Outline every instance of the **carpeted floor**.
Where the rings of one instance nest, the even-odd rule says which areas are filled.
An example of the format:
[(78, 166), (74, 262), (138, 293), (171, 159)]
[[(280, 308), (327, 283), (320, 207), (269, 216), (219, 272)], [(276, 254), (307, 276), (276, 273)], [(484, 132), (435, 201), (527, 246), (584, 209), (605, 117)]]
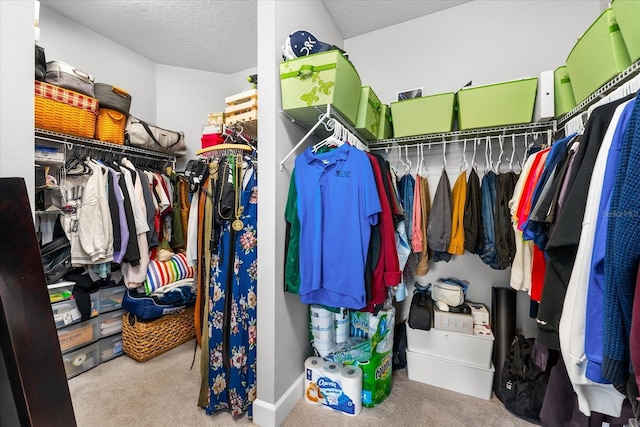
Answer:
[[(78, 427), (117, 427), (134, 425), (139, 427), (224, 426), (248, 425), (252, 423), (246, 414), (235, 419), (226, 411), (208, 417), (204, 411), (196, 405), (199, 391), (200, 378), (197, 358), (194, 368), (190, 369), (195, 343), (191, 341), (169, 352), (143, 363), (136, 362), (125, 355), (100, 365), (90, 371), (68, 380)], [(284, 427), (327, 427), (374, 425), (395, 426), (501, 426), (533, 426), (509, 414), (495, 397), (488, 401), (468, 396), (409, 380), (405, 368), (394, 373), (393, 391), (387, 399), (375, 408), (364, 408), (358, 417), (350, 417), (323, 407), (309, 405), (302, 398), (284, 421)]]

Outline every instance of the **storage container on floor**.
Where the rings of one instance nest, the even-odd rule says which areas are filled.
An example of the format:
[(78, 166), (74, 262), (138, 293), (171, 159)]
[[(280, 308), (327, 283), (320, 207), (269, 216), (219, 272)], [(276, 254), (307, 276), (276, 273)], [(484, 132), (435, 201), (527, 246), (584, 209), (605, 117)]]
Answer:
[(80, 321), (81, 317), (81, 313), (77, 307), (77, 303), (75, 299), (69, 299), (52, 304), (52, 309), (56, 328), (62, 328), (76, 322)]
[(560, 66), (554, 72), (554, 91), (555, 117), (557, 118), (572, 110), (577, 105), (575, 99), (572, 88), (570, 77), (567, 66)]
[(569, 54), (566, 61), (570, 77), (575, 100), (579, 104), (609, 80), (630, 66), (631, 61), (616, 19), (615, 13), (612, 8), (608, 8), (598, 17), (578, 40)]
[(68, 379), (87, 371), (99, 364), (98, 355), (98, 342), (89, 345), (62, 355), (66, 375)]
[(444, 93), (394, 102), (390, 104), (393, 124), (393, 133), (395, 138), (437, 133), (451, 132), (454, 114), (454, 107), (455, 93)]
[(124, 354), (122, 344), (122, 334), (118, 334), (109, 337), (103, 338), (98, 341), (98, 346), (99, 362), (103, 363), (107, 361), (120, 356)]
[(428, 331), (410, 328), (407, 324), (406, 328), (407, 338), (407, 349), (413, 352), (446, 359), (487, 369), (491, 366), (494, 339), (493, 335), (473, 335), (436, 329), (432, 328)]
[(613, 0), (611, 4), (621, 33), (626, 47), (632, 63), (640, 59), (640, 1), (634, 0)]
[(414, 352), (406, 350), (407, 362), (407, 373), (410, 380), (417, 381), (445, 389), (487, 400), (491, 400), (493, 380), (493, 376), (495, 371), (493, 364), (488, 369)]
[(354, 128), (367, 140), (376, 140), (380, 124), (381, 112), (382, 105), (378, 97), (370, 86), (363, 86), (361, 90), (357, 118)]
[(123, 309), (110, 312), (101, 314), (98, 317), (98, 326), (99, 338), (101, 338), (121, 333), (122, 329), (122, 318), (125, 312)]
[(377, 139), (380, 140), (393, 138), (393, 126), (390, 106), (382, 103), (381, 110), (379, 128), (378, 130)]
[(466, 87), (460, 90), (457, 95), (458, 99), (458, 122), (460, 130), (503, 126), (530, 123), (532, 121), (537, 89), (538, 78), (530, 78), (485, 85)]
[(115, 310), (122, 308), (122, 301), (127, 288), (123, 285), (121, 286), (100, 288), (99, 293), (99, 310), (98, 308), (100, 314)]
[(98, 329), (97, 331), (98, 322), (96, 318), (91, 319), (69, 326), (57, 330), (58, 339), (59, 339), (60, 348), (63, 353), (96, 341), (98, 338)]
[(332, 50), (298, 58), (280, 63), (280, 70), (282, 105), (284, 111), (294, 110), (305, 107), (331, 105), (340, 112), (349, 123), (353, 125), (357, 118), (361, 86), (361, 80), (352, 63), (341, 53), (337, 50)]

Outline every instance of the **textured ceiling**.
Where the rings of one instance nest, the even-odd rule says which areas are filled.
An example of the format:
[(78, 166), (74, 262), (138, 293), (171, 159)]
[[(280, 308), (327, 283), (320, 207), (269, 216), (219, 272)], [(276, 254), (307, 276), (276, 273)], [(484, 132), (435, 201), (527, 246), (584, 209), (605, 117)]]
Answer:
[(140, 0), (127, 1), (109, 0), (77, 1), (71, 0), (40, 0), (42, 4), (78, 22), (156, 63), (228, 74), (257, 66), (257, 5), (255, 0), (213, 0), (209, 1), (195, 0), (186, 1), (174, 0), (162, 0), (158, 1)]
[[(248, 69), (257, 65), (257, 0), (132, 0), (95, 0), (91, 1), (69, 0), (40, 0), (41, 4), (84, 25), (108, 38), (157, 63), (228, 74)], [(464, 3), (470, 0), (322, 0), (331, 17), (346, 39)]]
[(346, 39), (429, 14), (465, 3), (471, 0), (347, 0), (322, 0), (334, 22)]

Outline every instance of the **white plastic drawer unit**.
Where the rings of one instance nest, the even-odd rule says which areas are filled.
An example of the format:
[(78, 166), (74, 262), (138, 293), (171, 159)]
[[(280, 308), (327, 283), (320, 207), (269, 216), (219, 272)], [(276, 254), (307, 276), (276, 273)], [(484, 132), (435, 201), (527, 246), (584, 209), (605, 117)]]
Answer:
[(120, 309), (122, 306), (122, 301), (126, 290), (126, 286), (118, 286), (116, 287), (101, 288), (99, 291), (99, 310), (98, 310), (100, 314)]
[(122, 331), (122, 317), (125, 312), (123, 309), (119, 310), (101, 314), (98, 317), (98, 324), (99, 338), (110, 336), (116, 334), (120, 334)]
[(415, 353), (427, 355), (483, 368), (488, 369), (491, 365), (494, 340), (493, 334), (489, 335), (473, 335), (431, 328), (430, 331), (419, 330), (410, 328), (407, 323), (407, 349)]

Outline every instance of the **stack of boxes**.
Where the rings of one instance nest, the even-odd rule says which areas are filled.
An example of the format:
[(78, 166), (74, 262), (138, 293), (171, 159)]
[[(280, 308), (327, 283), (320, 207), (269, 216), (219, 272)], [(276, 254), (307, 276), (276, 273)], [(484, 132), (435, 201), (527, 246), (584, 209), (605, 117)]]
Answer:
[(60, 282), (48, 286), (54, 319), (67, 378), (71, 378), (85, 372), (101, 363), (108, 361), (123, 354), (121, 340), (122, 320), (123, 310), (121, 310), (122, 299), (126, 290), (124, 285), (114, 287), (102, 288), (90, 295), (91, 307), (90, 319), (81, 322), (82, 317), (73, 294), (74, 282)]
[(414, 329), (407, 324), (407, 369), (409, 379), (421, 382), (487, 400), (491, 399), (494, 370), (492, 359), (494, 338), (489, 325), (489, 312), (483, 304), (468, 303), (471, 308), (471, 314), (444, 312), (434, 309), (434, 325), (429, 331)]

